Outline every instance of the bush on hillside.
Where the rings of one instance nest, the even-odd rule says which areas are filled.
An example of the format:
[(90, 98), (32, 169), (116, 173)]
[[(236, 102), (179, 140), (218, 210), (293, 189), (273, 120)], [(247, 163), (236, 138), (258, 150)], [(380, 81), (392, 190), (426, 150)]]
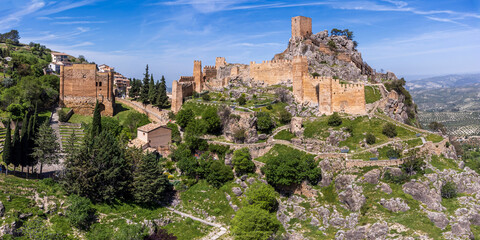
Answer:
[(241, 148), (243, 149), (236, 150), (233, 155), (232, 162), (234, 166), (236, 174), (241, 175), (254, 172), (255, 168), (255, 165), (252, 160), (248, 148)]
[(336, 112), (332, 114), (328, 119), (328, 125), (331, 126), (340, 126), (342, 124), (342, 120), (340, 116)]
[(236, 239), (245, 240), (265, 240), (269, 239), (273, 234), (277, 232), (281, 225), (274, 214), (270, 214), (268, 211), (263, 209), (256, 206), (248, 206), (239, 210), (236, 214), (232, 221), (232, 226), (231, 230)]
[(258, 112), (257, 115), (257, 129), (262, 132), (266, 133), (270, 131), (272, 129), (273, 125), (273, 121), (269, 113), (267, 112)]
[(397, 135), (396, 127), (395, 125), (391, 123), (386, 123), (388, 124), (385, 124), (382, 130), (382, 133), (386, 136), (390, 138), (396, 137)]
[(442, 186), (441, 190), (441, 194), (442, 198), (448, 198), (446, 199), (455, 198), (457, 195), (457, 189), (455, 183), (449, 181), (445, 183)]
[(82, 230), (87, 230), (94, 221), (95, 219), (95, 209), (91, 207), (91, 203), (89, 199), (75, 195), (70, 195), (67, 201), (68, 206), (66, 210), (66, 216), (71, 224), (75, 227)]
[(376, 143), (376, 139), (375, 135), (371, 133), (367, 133), (366, 138), (366, 140), (367, 144), (372, 145)]
[(252, 205), (257, 206), (272, 213), (276, 211), (278, 207), (277, 194), (273, 187), (267, 184), (261, 183), (256, 183), (248, 188), (246, 192), (247, 199), (248, 203)]

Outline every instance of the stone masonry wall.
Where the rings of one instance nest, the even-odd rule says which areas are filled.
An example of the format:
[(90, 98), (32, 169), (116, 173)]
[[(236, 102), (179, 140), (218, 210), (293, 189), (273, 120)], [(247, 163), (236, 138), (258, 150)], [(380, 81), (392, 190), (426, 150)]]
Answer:
[(292, 34), (292, 38), (298, 37), (302, 37), (308, 36), (312, 34), (312, 19), (307, 17), (299, 16), (291, 18)]
[(292, 66), (292, 61), (286, 60), (276, 60), (272, 61), (264, 61), (261, 63), (250, 62), (250, 77), (257, 81), (262, 81), (269, 85), (273, 85), (288, 81), (293, 79)]
[(115, 99), (113, 93), (113, 72), (98, 73), (96, 64), (75, 64), (70, 66), (62, 66), (60, 72), (60, 105), (63, 106), (72, 108), (75, 113), (85, 115), (92, 114), (97, 100), (101, 105), (102, 115), (113, 116), (114, 112)]

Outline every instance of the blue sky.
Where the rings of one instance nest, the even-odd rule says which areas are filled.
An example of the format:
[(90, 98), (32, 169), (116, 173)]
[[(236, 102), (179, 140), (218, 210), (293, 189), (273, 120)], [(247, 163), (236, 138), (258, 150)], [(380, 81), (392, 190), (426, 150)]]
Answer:
[(290, 18), (299, 15), (312, 17), (313, 33), (334, 28), (347, 28), (353, 31), (364, 60), (374, 68), (389, 70), (408, 79), (434, 75), (480, 72), (480, 0), (466, 1), (456, 0), (416, 1), (375, 0), (317, 1), (305, 0), (291, 1), (229, 0), (189, 0), (147, 1), (125, 0), (112, 1), (100, 0), (0, 0), (0, 32), (6, 32), (13, 28), (19, 30), (22, 42), (40, 42), (53, 50), (65, 52), (74, 56), (83, 55), (89, 60), (110, 65), (125, 76), (141, 78), (147, 62), (156, 79), (165, 74), (168, 84), (182, 76), (192, 75), (193, 60), (202, 60), (202, 65), (214, 65), (215, 56), (224, 56), (228, 62), (248, 63), (254, 61), (270, 60), (273, 56), (286, 48), (291, 33)]

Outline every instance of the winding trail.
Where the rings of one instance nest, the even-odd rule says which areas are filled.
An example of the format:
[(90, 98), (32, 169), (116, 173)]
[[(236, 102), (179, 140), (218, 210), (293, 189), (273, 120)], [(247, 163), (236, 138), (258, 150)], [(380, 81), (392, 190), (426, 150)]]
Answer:
[(205, 237), (201, 239), (208, 239), (215, 240), (219, 238), (227, 232), (227, 229), (221, 225), (216, 223), (210, 222), (205, 220), (183, 212), (181, 212), (173, 208), (169, 207), (166, 208), (171, 211), (184, 217), (187, 217), (191, 219), (202, 223), (213, 227), (218, 228), (218, 231), (213, 231)]

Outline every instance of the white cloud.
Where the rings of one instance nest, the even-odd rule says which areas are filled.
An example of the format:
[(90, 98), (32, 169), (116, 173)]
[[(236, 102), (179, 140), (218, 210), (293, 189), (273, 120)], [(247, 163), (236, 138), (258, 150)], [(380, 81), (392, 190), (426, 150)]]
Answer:
[(11, 13), (4, 18), (0, 20), (0, 30), (8, 30), (13, 27), (20, 22), (22, 18), (33, 13), (37, 12), (37, 11), (45, 6), (44, 2), (40, 0), (32, 0), (27, 6), (26, 8), (23, 8), (12, 13)]

